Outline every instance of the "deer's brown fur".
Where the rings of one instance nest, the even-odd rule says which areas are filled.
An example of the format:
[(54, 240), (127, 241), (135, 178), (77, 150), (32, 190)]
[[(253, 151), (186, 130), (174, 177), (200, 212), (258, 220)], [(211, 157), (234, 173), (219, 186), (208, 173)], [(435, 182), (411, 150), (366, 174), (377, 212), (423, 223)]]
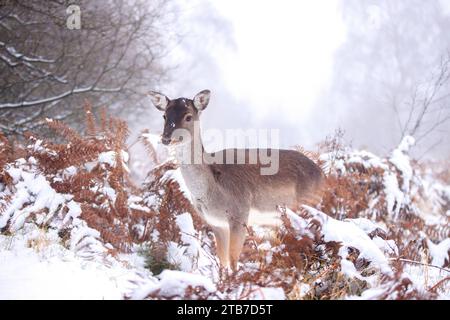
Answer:
[[(185, 153), (192, 154), (196, 144), (200, 146), (201, 160), (205, 156), (215, 156), (216, 163), (180, 163), (182, 175), (191, 194), (193, 203), (201, 217), (211, 226), (216, 238), (218, 257), (222, 264), (236, 269), (238, 261), (246, 235), (246, 228), (251, 210), (262, 212), (275, 212), (278, 205), (284, 205), (290, 208), (296, 208), (303, 204), (314, 205), (320, 201), (324, 181), (322, 170), (311, 160), (301, 153), (293, 150), (230, 149), (217, 153), (208, 153), (204, 150), (199, 129), (195, 130), (194, 125), (199, 119), (201, 111), (205, 109), (209, 101), (209, 91), (205, 90), (196, 95), (193, 100), (182, 98), (170, 100), (165, 96), (155, 92), (150, 94), (156, 107), (164, 112), (165, 122), (164, 131), (162, 138), (163, 144), (169, 144), (174, 141), (179, 142), (177, 136), (173, 134), (178, 129), (183, 129), (189, 132), (192, 139), (188, 142), (180, 143), (178, 148)], [(262, 162), (259, 155), (259, 151), (268, 152), (278, 152), (279, 169), (274, 175), (261, 175), (261, 168), (265, 166)], [(238, 154), (244, 155), (244, 164), (237, 164), (242, 162), (242, 157), (238, 163)], [(229, 155), (233, 155), (235, 161), (230, 162)], [(258, 155), (255, 159), (250, 156), (253, 152)], [(195, 160), (192, 155), (190, 160)]]

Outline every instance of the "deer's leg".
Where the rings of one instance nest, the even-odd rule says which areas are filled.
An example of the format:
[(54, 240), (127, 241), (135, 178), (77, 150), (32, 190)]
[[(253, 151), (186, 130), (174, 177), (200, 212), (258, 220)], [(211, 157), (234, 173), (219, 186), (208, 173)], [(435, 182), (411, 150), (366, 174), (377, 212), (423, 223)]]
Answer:
[(229, 232), (229, 228), (224, 226), (225, 227), (213, 227), (212, 229), (215, 236), (216, 242), (216, 249), (219, 260), (222, 266), (227, 267), (231, 266), (230, 265), (230, 261), (229, 256), (230, 258), (229, 249), (229, 241), (230, 237)]
[(239, 257), (241, 253), (246, 236), (246, 229), (244, 223), (240, 223), (237, 221), (233, 222), (230, 222), (230, 257), (231, 267), (235, 272), (237, 269), (237, 264), (239, 260)]

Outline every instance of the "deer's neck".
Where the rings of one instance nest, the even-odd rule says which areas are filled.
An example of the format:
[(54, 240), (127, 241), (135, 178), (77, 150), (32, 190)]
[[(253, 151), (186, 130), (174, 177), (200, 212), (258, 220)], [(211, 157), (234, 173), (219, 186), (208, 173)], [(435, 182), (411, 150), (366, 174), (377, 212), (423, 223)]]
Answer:
[(200, 128), (198, 123), (195, 123), (193, 132), (189, 138), (190, 140), (175, 147), (175, 157), (181, 166), (199, 165), (203, 165), (203, 155), (205, 151), (204, 148), (201, 136)]
[(211, 171), (207, 164), (204, 163), (203, 158), (205, 151), (202, 141), (201, 134), (199, 126), (195, 126), (194, 132), (189, 143), (182, 144), (176, 148), (176, 154), (175, 156), (180, 165), (181, 172), (186, 183), (191, 192), (195, 197), (199, 198), (205, 193), (213, 178)]
[(203, 155), (205, 152), (199, 128), (192, 136), (192, 138), (190, 142), (180, 146), (178, 152), (177, 159), (180, 164), (181, 173), (190, 192), (194, 203), (199, 211), (202, 212), (208, 197), (208, 193), (210, 192), (210, 188), (214, 182), (214, 178), (208, 165), (203, 162)]

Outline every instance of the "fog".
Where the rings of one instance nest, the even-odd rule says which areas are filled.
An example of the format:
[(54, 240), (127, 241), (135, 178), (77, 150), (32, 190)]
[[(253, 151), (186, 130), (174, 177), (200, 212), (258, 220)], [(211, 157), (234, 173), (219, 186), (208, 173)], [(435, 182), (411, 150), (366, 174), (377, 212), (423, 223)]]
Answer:
[[(171, 79), (158, 89), (171, 97), (181, 96), (190, 97), (205, 88), (212, 90), (211, 102), (203, 115), (202, 127), (207, 128), (251, 128), (280, 129), (281, 147), (287, 147), (298, 144), (310, 148), (339, 128), (344, 129), (346, 141), (357, 147), (366, 147), (373, 151), (386, 153), (398, 143), (401, 137), (401, 123), (408, 111), (408, 102), (415, 88), (432, 81), (440, 60), (448, 54), (450, 39), (446, 33), (450, 26), (450, 1), (388, 1), (353, 0), (343, 1), (250, 1), (221, 0), (217, 1), (195, 0), (187, 5), (181, 2), (176, 5), (176, 12), (180, 15), (173, 31), (179, 36), (172, 42), (173, 48), (166, 62), (174, 67)], [(430, 153), (435, 156), (449, 156), (449, 122), (445, 122), (421, 141), (416, 150), (417, 156)], [(439, 118), (449, 112), (448, 100), (440, 100)], [(162, 121), (156, 111), (152, 111), (155, 116), (154, 129), (161, 127)], [(444, 96), (450, 92), (449, 83), (445, 83), (439, 93)], [(398, 106), (396, 112), (392, 104)]]

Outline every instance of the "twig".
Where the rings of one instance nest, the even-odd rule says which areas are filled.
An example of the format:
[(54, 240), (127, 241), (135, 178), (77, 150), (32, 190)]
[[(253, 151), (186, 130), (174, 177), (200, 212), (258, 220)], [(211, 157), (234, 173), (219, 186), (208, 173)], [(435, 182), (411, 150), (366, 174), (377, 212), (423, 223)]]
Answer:
[(450, 277), (445, 277), (447, 278), (442, 279), (439, 281), (434, 285), (430, 288), (429, 287), (428, 291), (435, 292), (438, 286), (439, 287), (441, 285), (445, 282), (450, 280)]
[(435, 265), (429, 264), (424, 263), (412, 260), (401, 258), (391, 258), (388, 260), (395, 261), (399, 261), (416, 264), (425, 266), (429, 267), (433, 267), (450, 273), (450, 270), (445, 268), (440, 267)]
[(420, 162), (425, 155), (430, 154), (428, 153), (440, 144), (441, 144), (443, 140), (442, 138), (440, 139), (435, 143), (428, 148), (427, 149), (426, 151), (421, 154), (423, 155), (418, 156), (416, 160), (419, 162)]

